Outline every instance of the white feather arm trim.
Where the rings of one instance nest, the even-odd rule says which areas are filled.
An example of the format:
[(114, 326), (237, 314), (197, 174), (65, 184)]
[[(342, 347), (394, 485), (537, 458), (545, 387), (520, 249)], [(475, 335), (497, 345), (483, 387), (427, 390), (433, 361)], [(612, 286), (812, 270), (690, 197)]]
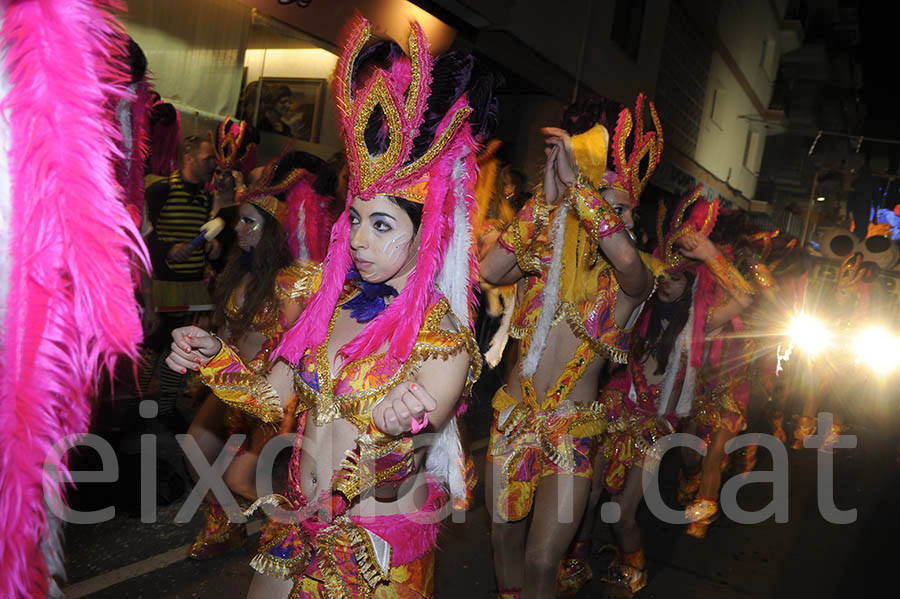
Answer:
[(542, 310), (527, 353), (522, 363), (521, 371), (523, 378), (530, 378), (535, 372), (545, 348), (550, 329), (556, 314), (559, 300), (559, 292), (562, 264), (562, 255), (565, 238), (565, 224), (568, 211), (568, 207), (564, 201), (558, 208), (551, 227), (550, 236), (552, 248), (552, 258), (547, 280), (542, 295)]

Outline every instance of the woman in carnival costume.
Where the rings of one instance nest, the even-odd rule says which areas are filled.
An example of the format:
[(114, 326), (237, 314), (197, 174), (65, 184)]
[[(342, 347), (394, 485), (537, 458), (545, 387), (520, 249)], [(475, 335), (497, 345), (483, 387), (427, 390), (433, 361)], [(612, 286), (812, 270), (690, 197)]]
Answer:
[[(750, 355), (741, 314), (753, 304), (755, 294), (763, 287), (757, 283), (751, 283), (730, 260), (731, 248), (711, 245), (712, 255), (701, 257), (707, 268), (697, 274), (696, 292), (703, 308), (710, 313), (721, 310), (730, 314), (730, 318), (707, 331), (707, 341), (702, 351), (703, 363), (697, 374), (696, 392), (689, 421), (684, 432), (699, 435), (704, 441), (708, 452), (701, 458), (695, 451), (683, 450), (683, 470), (680, 474), (678, 501), (685, 506), (685, 516), (689, 523), (686, 533), (696, 538), (704, 538), (709, 526), (718, 515), (718, 497), (723, 471), (729, 462), (724, 445), (747, 427), (747, 412), (750, 396)], [(729, 222), (720, 220), (716, 230), (722, 238), (741, 235)], [(763, 263), (747, 263), (748, 274), (765, 267)], [(772, 285), (771, 275), (758, 277)]]
[[(743, 338), (743, 348), (737, 360), (748, 363), (747, 374), (748, 379), (758, 381), (763, 393), (761, 397), (765, 402), (763, 409), (772, 425), (774, 436), (784, 442), (783, 419), (783, 402), (784, 392), (783, 377), (779, 377), (779, 352), (776, 344), (771, 343), (771, 336), (767, 334), (771, 330), (773, 322), (783, 322), (781, 317), (784, 312), (779, 285), (779, 277), (774, 272), (787, 253), (794, 247), (796, 240), (789, 240), (777, 230), (771, 231), (748, 230), (740, 237), (735, 245), (735, 264), (753, 287), (756, 295), (750, 307), (740, 315), (744, 325)], [(732, 472), (743, 473), (752, 471), (756, 467), (758, 446), (751, 443), (729, 457)]]
[[(327, 210), (333, 191), (334, 175), (322, 160), (302, 152), (292, 152), (265, 166), (260, 181), (240, 192), (238, 220), (234, 227), (237, 240), (217, 281), (213, 319), (220, 336), (237, 349), (242, 360), (253, 370), (259, 372), (267, 366), (271, 352), (277, 347), (284, 333), (296, 322), (301, 310), (302, 292), (306, 272), (303, 266), (310, 256), (323, 257), (327, 241), (323, 232), (328, 221)], [(207, 460), (214, 461), (231, 435), (244, 433), (249, 436), (225, 471), (224, 478), (230, 489), (239, 495), (238, 502), (248, 504), (257, 499), (254, 475), (260, 451), (276, 432), (275, 423), (266, 424), (225, 405), (214, 395), (210, 395), (198, 410), (188, 432), (197, 442)], [(187, 553), (192, 559), (207, 559), (242, 544), (246, 538), (245, 524), (231, 524), (222, 506), (210, 492), (206, 497), (207, 513), (204, 526)], [(318, 227), (305, 230), (302, 223), (318, 223)], [(288, 428), (293, 419), (287, 419)]]
[[(266, 377), (245, 366), (235, 349), (196, 327), (176, 331), (171, 367), (200, 369), (204, 381), (226, 403), (271, 423), (281, 420), (295, 396), (299, 431), (291, 460), (286, 495), (262, 497), (255, 505), (280, 506), (278, 522), (268, 522), (252, 565), (259, 571), (249, 596), (334, 597), (431, 597), (433, 586), (434, 549), (439, 517), (448, 495), (465, 497), (463, 459), (455, 424), (456, 404), (479, 374), (480, 359), (470, 328), (470, 307), (476, 266), (470, 221), (474, 209), (475, 139), (496, 108), (491, 89), (473, 77), (473, 58), (451, 53), (432, 60), (421, 27), (413, 24), (406, 57), (393, 41), (370, 44), (370, 24), (360, 17), (351, 24), (334, 76), (334, 93), (351, 174), (346, 208), (333, 228), (328, 253), (322, 267), (310, 267), (301, 292), (305, 307), (297, 323), (284, 337)], [(414, 448), (414, 436), (423, 431), (432, 433), (427, 451)]]
[[(716, 263), (719, 253), (707, 237), (717, 218), (718, 202), (701, 200), (699, 185), (678, 204), (668, 229), (664, 229), (666, 211), (662, 203), (657, 219), (658, 247), (654, 255), (661, 261), (661, 274), (656, 292), (635, 327), (627, 366), (616, 374), (601, 393), (601, 401), (608, 424), (596, 465), (595, 487), (588, 513), (595, 508), (602, 490), (608, 491), (620, 508), (621, 517), (613, 526), (617, 543), (617, 555), (603, 581), (633, 595), (647, 584), (647, 569), (636, 513), (643, 496), (642, 480), (646, 469), (655, 474), (659, 457), (654, 454), (654, 444), (677, 430), (681, 419), (689, 416), (705, 333), (730, 319), (734, 311), (712, 309), (699, 301), (694, 284), (707, 262)], [(582, 535), (588, 541), (593, 530), (588, 525), (582, 529)]]
[[(824, 436), (821, 448), (830, 451), (844, 429), (844, 411), (839, 398), (847, 394), (833, 388), (839, 372), (846, 374), (854, 371), (858, 366), (850, 355), (834, 352), (825, 358), (811, 358), (805, 368), (800, 369), (803, 404), (794, 426), (793, 437), (790, 447), (795, 450), (803, 449), (805, 440), (816, 433), (819, 426), (817, 415), (823, 402), (834, 416), (829, 430), (819, 430)], [(863, 254), (857, 253), (848, 256), (842, 261), (835, 284), (817, 286), (815, 295), (807, 290), (803, 310), (815, 314), (821, 314), (829, 329), (842, 337), (871, 318), (871, 281), (874, 277), (869, 264), (863, 264)], [(853, 380), (852, 376), (844, 380)]]
[[(519, 284), (523, 296), (512, 317), (511, 335), (521, 339), (521, 356), (510, 374), (509, 385), (498, 390), (493, 400), (495, 415), (488, 452), (486, 500), (493, 517), (492, 540), (500, 598), (554, 596), (559, 562), (575, 534), (589, 493), (596, 439), (605, 423), (596, 401), (596, 391), (603, 365), (610, 359), (622, 363), (627, 356), (629, 332), (642, 304), (651, 291), (653, 282), (626, 229), (632, 225), (631, 210), (658, 161), (662, 147), (661, 128), (652, 103), (651, 114), (656, 131), (644, 133), (641, 109), (645, 97), (639, 96), (634, 121), (629, 110), (622, 111), (616, 133), (617, 162), (625, 162), (624, 142), (634, 127), (636, 140), (627, 193), (604, 183), (609, 134), (594, 118), (578, 121), (570, 132), (554, 128), (543, 129), (548, 145), (543, 187), (525, 204), (482, 261), (482, 276), (494, 285)], [(642, 174), (637, 171), (642, 158), (647, 158), (650, 166)], [(570, 510), (571, 523), (560, 523), (559, 514)], [(525, 519), (533, 512), (530, 530)]]
[[(770, 330), (773, 324), (783, 322), (784, 315), (793, 313), (790, 307), (794, 305), (790, 290), (793, 273), (779, 272), (778, 268), (796, 245), (796, 239), (789, 239), (777, 229), (773, 231), (760, 231), (747, 234), (743, 240), (744, 252), (749, 255), (749, 262), (759, 265), (754, 272), (757, 283), (765, 292), (760, 301), (754, 303), (750, 323), (752, 328), (759, 331)], [(760, 382), (766, 401), (765, 409), (767, 421), (772, 426), (772, 434), (782, 442), (786, 442), (786, 435), (783, 427), (784, 403), (786, 396), (785, 377), (779, 375), (781, 371), (779, 346), (769, 342), (764, 334), (750, 336), (749, 344), (753, 350), (750, 357), (752, 377)], [(744, 471), (750, 471), (756, 462), (754, 449), (753, 457), (744, 464)], [(782, 283), (787, 283), (788, 289), (783, 288)], [(756, 446), (748, 446), (748, 451)]]

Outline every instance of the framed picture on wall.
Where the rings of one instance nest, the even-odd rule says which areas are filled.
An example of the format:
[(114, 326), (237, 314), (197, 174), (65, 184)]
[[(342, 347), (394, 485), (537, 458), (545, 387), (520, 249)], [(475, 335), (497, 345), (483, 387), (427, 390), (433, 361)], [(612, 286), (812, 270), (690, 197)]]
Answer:
[(326, 80), (309, 78), (263, 78), (246, 85), (242, 93), (237, 118), (253, 123), (260, 131), (274, 133), (306, 142), (318, 143), (320, 134), (322, 114), (326, 93)]

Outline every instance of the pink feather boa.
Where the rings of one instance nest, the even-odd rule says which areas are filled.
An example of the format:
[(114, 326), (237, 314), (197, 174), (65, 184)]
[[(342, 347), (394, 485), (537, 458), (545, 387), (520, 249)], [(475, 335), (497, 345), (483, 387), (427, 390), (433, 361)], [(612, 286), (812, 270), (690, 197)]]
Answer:
[[(48, 570), (40, 546), (48, 534), (44, 484), (51, 490), (50, 505), (61, 505), (64, 492), (44, 466), (50, 449), (68, 435), (85, 433), (90, 419), (89, 398), (103, 366), (111, 369), (118, 353), (135, 357), (142, 330), (129, 273), (134, 257), (148, 261), (137, 230), (124, 205), (112, 163), (122, 158), (117, 149), (118, 133), (110, 107), (126, 94), (124, 65), (112, 59), (111, 36), (123, 34), (108, 10), (121, 7), (112, 0), (4, 0), (1, 37), (6, 50), (2, 65), (11, 87), (1, 106), (6, 118), (0, 125), (8, 129), (11, 197), (15, 198), (9, 230), (9, 289), (0, 340), (0, 522), (12, 528), (0, 536), (0, 597), (44, 597), (49, 589)], [(63, 481), (68, 477), (64, 458), (53, 463)]]

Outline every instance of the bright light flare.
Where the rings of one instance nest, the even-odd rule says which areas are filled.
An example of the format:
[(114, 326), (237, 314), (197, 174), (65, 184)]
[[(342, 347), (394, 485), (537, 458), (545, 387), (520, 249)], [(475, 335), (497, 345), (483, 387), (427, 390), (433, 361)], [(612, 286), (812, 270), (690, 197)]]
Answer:
[(872, 325), (859, 332), (854, 339), (853, 348), (857, 361), (864, 363), (878, 373), (887, 373), (896, 369), (900, 362), (900, 340), (888, 330), (882, 327)]
[(831, 342), (832, 334), (822, 321), (805, 313), (800, 313), (791, 320), (787, 331), (794, 346), (798, 347), (809, 356), (816, 356), (826, 349)]

